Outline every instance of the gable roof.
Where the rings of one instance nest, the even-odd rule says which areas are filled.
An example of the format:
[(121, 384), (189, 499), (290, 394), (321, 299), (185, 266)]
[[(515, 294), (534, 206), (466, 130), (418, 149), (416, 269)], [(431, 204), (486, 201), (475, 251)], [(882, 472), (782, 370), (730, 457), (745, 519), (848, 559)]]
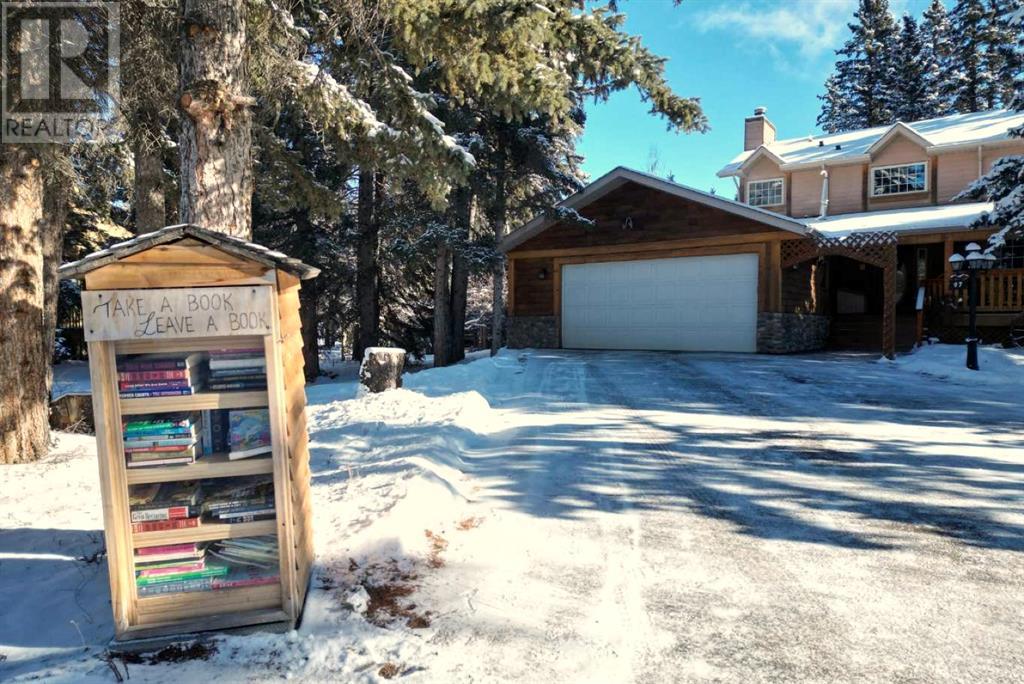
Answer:
[(781, 161), (780, 168), (785, 171), (828, 165), (865, 162), (894, 136), (901, 133), (921, 144), (927, 153), (937, 153), (962, 147), (1000, 144), (1010, 139), (1009, 129), (1024, 125), (1024, 112), (1002, 109), (972, 113), (956, 114), (910, 123), (899, 122), (889, 125), (834, 134), (779, 140), (739, 154), (717, 173), (720, 178), (737, 175), (758, 157), (762, 149)]
[[(561, 201), (555, 206), (576, 209), (584, 207), (628, 182), (632, 182), (691, 201), (747, 218), (778, 229), (789, 231), (801, 236), (806, 234), (806, 228), (800, 221), (772, 212), (689, 187), (645, 173), (619, 166), (597, 179), (586, 187)], [(501, 240), (497, 248), (502, 252), (507, 252), (557, 223), (558, 219), (542, 213)]]
[(190, 237), (231, 254), (263, 264), (270, 268), (277, 268), (303, 279), (313, 278), (319, 274), (319, 269), (264, 246), (222, 233), (209, 230), (188, 224), (180, 224), (166, 227), (113, 245), (105, 249), (92, 253), (77, 261), (64, 264), (57, 270), (61, 279), (82, 277), (89, 272), (123, 258), (158, 246)]

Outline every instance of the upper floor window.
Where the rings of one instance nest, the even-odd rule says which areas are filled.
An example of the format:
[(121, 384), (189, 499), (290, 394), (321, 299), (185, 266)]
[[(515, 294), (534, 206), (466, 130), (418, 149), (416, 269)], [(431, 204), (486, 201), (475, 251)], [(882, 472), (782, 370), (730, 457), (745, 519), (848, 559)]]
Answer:
[(751, 181), (747, 183), (747, 196), (748, 204), (755, 206), (778, 206), (783, 204), (783, 178), (765, 180)]
[(872, 168), (872, 174), (871, 195), (875, 197), (927, 191), (927, 162)]

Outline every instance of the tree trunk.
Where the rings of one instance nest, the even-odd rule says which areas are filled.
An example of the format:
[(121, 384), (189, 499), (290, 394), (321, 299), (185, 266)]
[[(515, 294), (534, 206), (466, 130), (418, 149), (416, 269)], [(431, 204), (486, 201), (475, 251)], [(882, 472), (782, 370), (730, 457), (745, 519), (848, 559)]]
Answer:
[(376, 204), (375, 198), (378, 182), (372, 169), (361, 169), (359, 175), (357, 218), (358, 241), (357, 252), (356, 294), (359, 318), (358, 337), (354, 347), (354, 358), (361, 358), (364, 350), (378, 344), (379, 330), (378, 279), (378, 255), (379, 231), (374, 209)]
[(0, 463), (35, 461), (46, 454), (49, 436), (48, 413), (48, 379), (50, 360), (45, 355), (53, 342), (47, 343), (45, 306), (46, 280), (47, 223), (44, 218), (44, 186), (39, 160), (30, 146), (0, 146), (0, 230), (3, 236), (0, 245), (0, 346), (4, 353), (0, 354)]
[(45, 348), (40, 358), (45, 365), (46, 377), (46, 392), (48, 400), (52, 389), (54, 348), (57, 328), (57, 303), (59, 288), (59, 280), (58, 269), (63, 260), (63, 240), (69, 199), (63, 179), (57, 178), (44, 186), (44, 219), (42, 239), (44, 266), (44, 310), (43, 319)]
[(166, 220), (165, 194), (163, 182), (163, 165), (161, 151), (147, 136), (140, 135), (134, 146), (134, 159), (135, 181), (133, 201), (135, 217), (135, 234), (141, 234), (154, 231), (164, 227)]
[[(457, 248), (452, 253), (451, 317), (450, 360), (453, 364), (465, 358), (465, 328), (469, 275), (468, 263), (462, 248)], [(473, 193), (468, 188), (457, 191), (455, 207), (455, 219), (464, 241), (468, 241), (473, 221), (474, 205)]]
[(300, 301), (300, 317), (302, 329), (304, 366), (304, 372), (307, 380), (314, 380), (320, 375), (318, 337), (319, 321), (319, 307), (320, 289), (316, 278), (304, 281), (299, 293)]
[(465, 358), (465, 328), (469, 274), (468, 264), (463, 251), (458, 249), (452, 252), (451, 297), (451, 305), (450, 314), (451, 318), (450, 357), (450, 362), (457, 362)]
[(180, 207), (181, 221), (247, 239), (252, 235), (252, 201), (253, 185), (251, 117), (249, 109), (256, 101), (248, 95), (249, 85), (244, 0), (182, 0), (179, 104), (183, 112), (179, 137), (181, 198)]
[(451, 303), (449, 287), (450, 277), (449, 259), (450, 251), (447, 245), (442, 244), (438, 246), (435, 266), (434, 283), (433, 349), (434, 359), (434, 367), (448, 366), (450, 362), (450, 342), (451, 322), (450, 307)]
[[(491, 356), (495, 355), (504, 344), (506, 263), (504, 255), (499, 254), (492, 268), (492, 327)], [(504, 238), (506, 229), (507, 217), (507, 187), (505, 170), (502, 164), (495, 190), (494, 231), (497, 245)]]

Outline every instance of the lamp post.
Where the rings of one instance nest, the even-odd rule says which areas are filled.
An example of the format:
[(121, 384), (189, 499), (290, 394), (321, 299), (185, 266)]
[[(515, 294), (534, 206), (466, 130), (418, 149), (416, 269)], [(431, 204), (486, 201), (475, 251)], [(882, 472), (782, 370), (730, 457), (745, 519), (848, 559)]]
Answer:
[(976, 326), (976, 311), (978, 303), (978, 295), (977, 274), (981, 271), (988, 270), (994, 267), (996, 262), (996, 257), (990, 253), (982, 253), (981, 248), (977, 243), (971, 242), (966, 247), (966, 256), (954, 253), (948, 260), (952, 268), (956, 273), (953, 277), (955, 284), (962, 284), (965, 278), (968, 286), (969, 330), (967, 341), (967, 351), (966, 368), (973, 370), (979, 370), (977, 347), (978, 342)]

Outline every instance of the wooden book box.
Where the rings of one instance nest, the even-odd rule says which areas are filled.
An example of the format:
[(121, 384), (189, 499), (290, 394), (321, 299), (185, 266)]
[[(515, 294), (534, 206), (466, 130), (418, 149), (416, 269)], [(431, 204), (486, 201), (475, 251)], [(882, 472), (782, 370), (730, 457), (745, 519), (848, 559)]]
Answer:
[[(318, 270), (267, 248), (193, 226), (181, 225), (146, 234), (60, 267), (61, 277), (84, 279), (82, 299), (94, 408), (115, 639), (126, 640), (269, 623), (296, 624), (304, 605), (313, 558), (311, 495), (299, 298), (300, 280), (317, 276)], [(233, 440), (242, 409), (266, 409), (257, 422), (264, 435), (268, 415), (270, 453), (234, 459), (213, 449), (215, 428)], [(137, 435), (127, 456), (124, 444), (126, 422), (188, 416), (168, 431), (192, 431), (193, 435), (157, 434), (178, 448), (168, 458), (196, 459), (190, 463), (145, 463), (146, 459), (160, 460), (167, 446), (143, 453)], [(276, 538), (278, 560), (255, 565), (223, 563), (224, 545), (273, 544)], [(172, 569), (156, 570), (151, 562), (138, 569), (135, 560), (166, 546), (165, 556), (178, 554), (194, 547), (193, 575), (186, 575), (180, 561), (167, 561)], [(222, 369), (214, 383), (210, 371), (214, 355), (222, 368), (242, 356), (246, 382), (226, 383)], [(177, 510), (161, 509), (163, 491), (175, 492), (177, 485), (200, 495)], [(179, 368), (165, 376), (126, 372), (119, 379), (119, 364), (136, 368)], [(148, 511), (133, 510), (129, 501), (140, 489), (153, 495)], [(225, 520), (222, 507), (214, 516), (202, 501), (220, 491), (217, 507), (238, 506)], [(251, 485), (264, 497), (222, 502)], [(205, 569), (231, 571), (221, 576), (202, 575)], [(162, 571), (177, 580), (152, 579)], [(135, 523), (168, 517), (156, 525)]]

